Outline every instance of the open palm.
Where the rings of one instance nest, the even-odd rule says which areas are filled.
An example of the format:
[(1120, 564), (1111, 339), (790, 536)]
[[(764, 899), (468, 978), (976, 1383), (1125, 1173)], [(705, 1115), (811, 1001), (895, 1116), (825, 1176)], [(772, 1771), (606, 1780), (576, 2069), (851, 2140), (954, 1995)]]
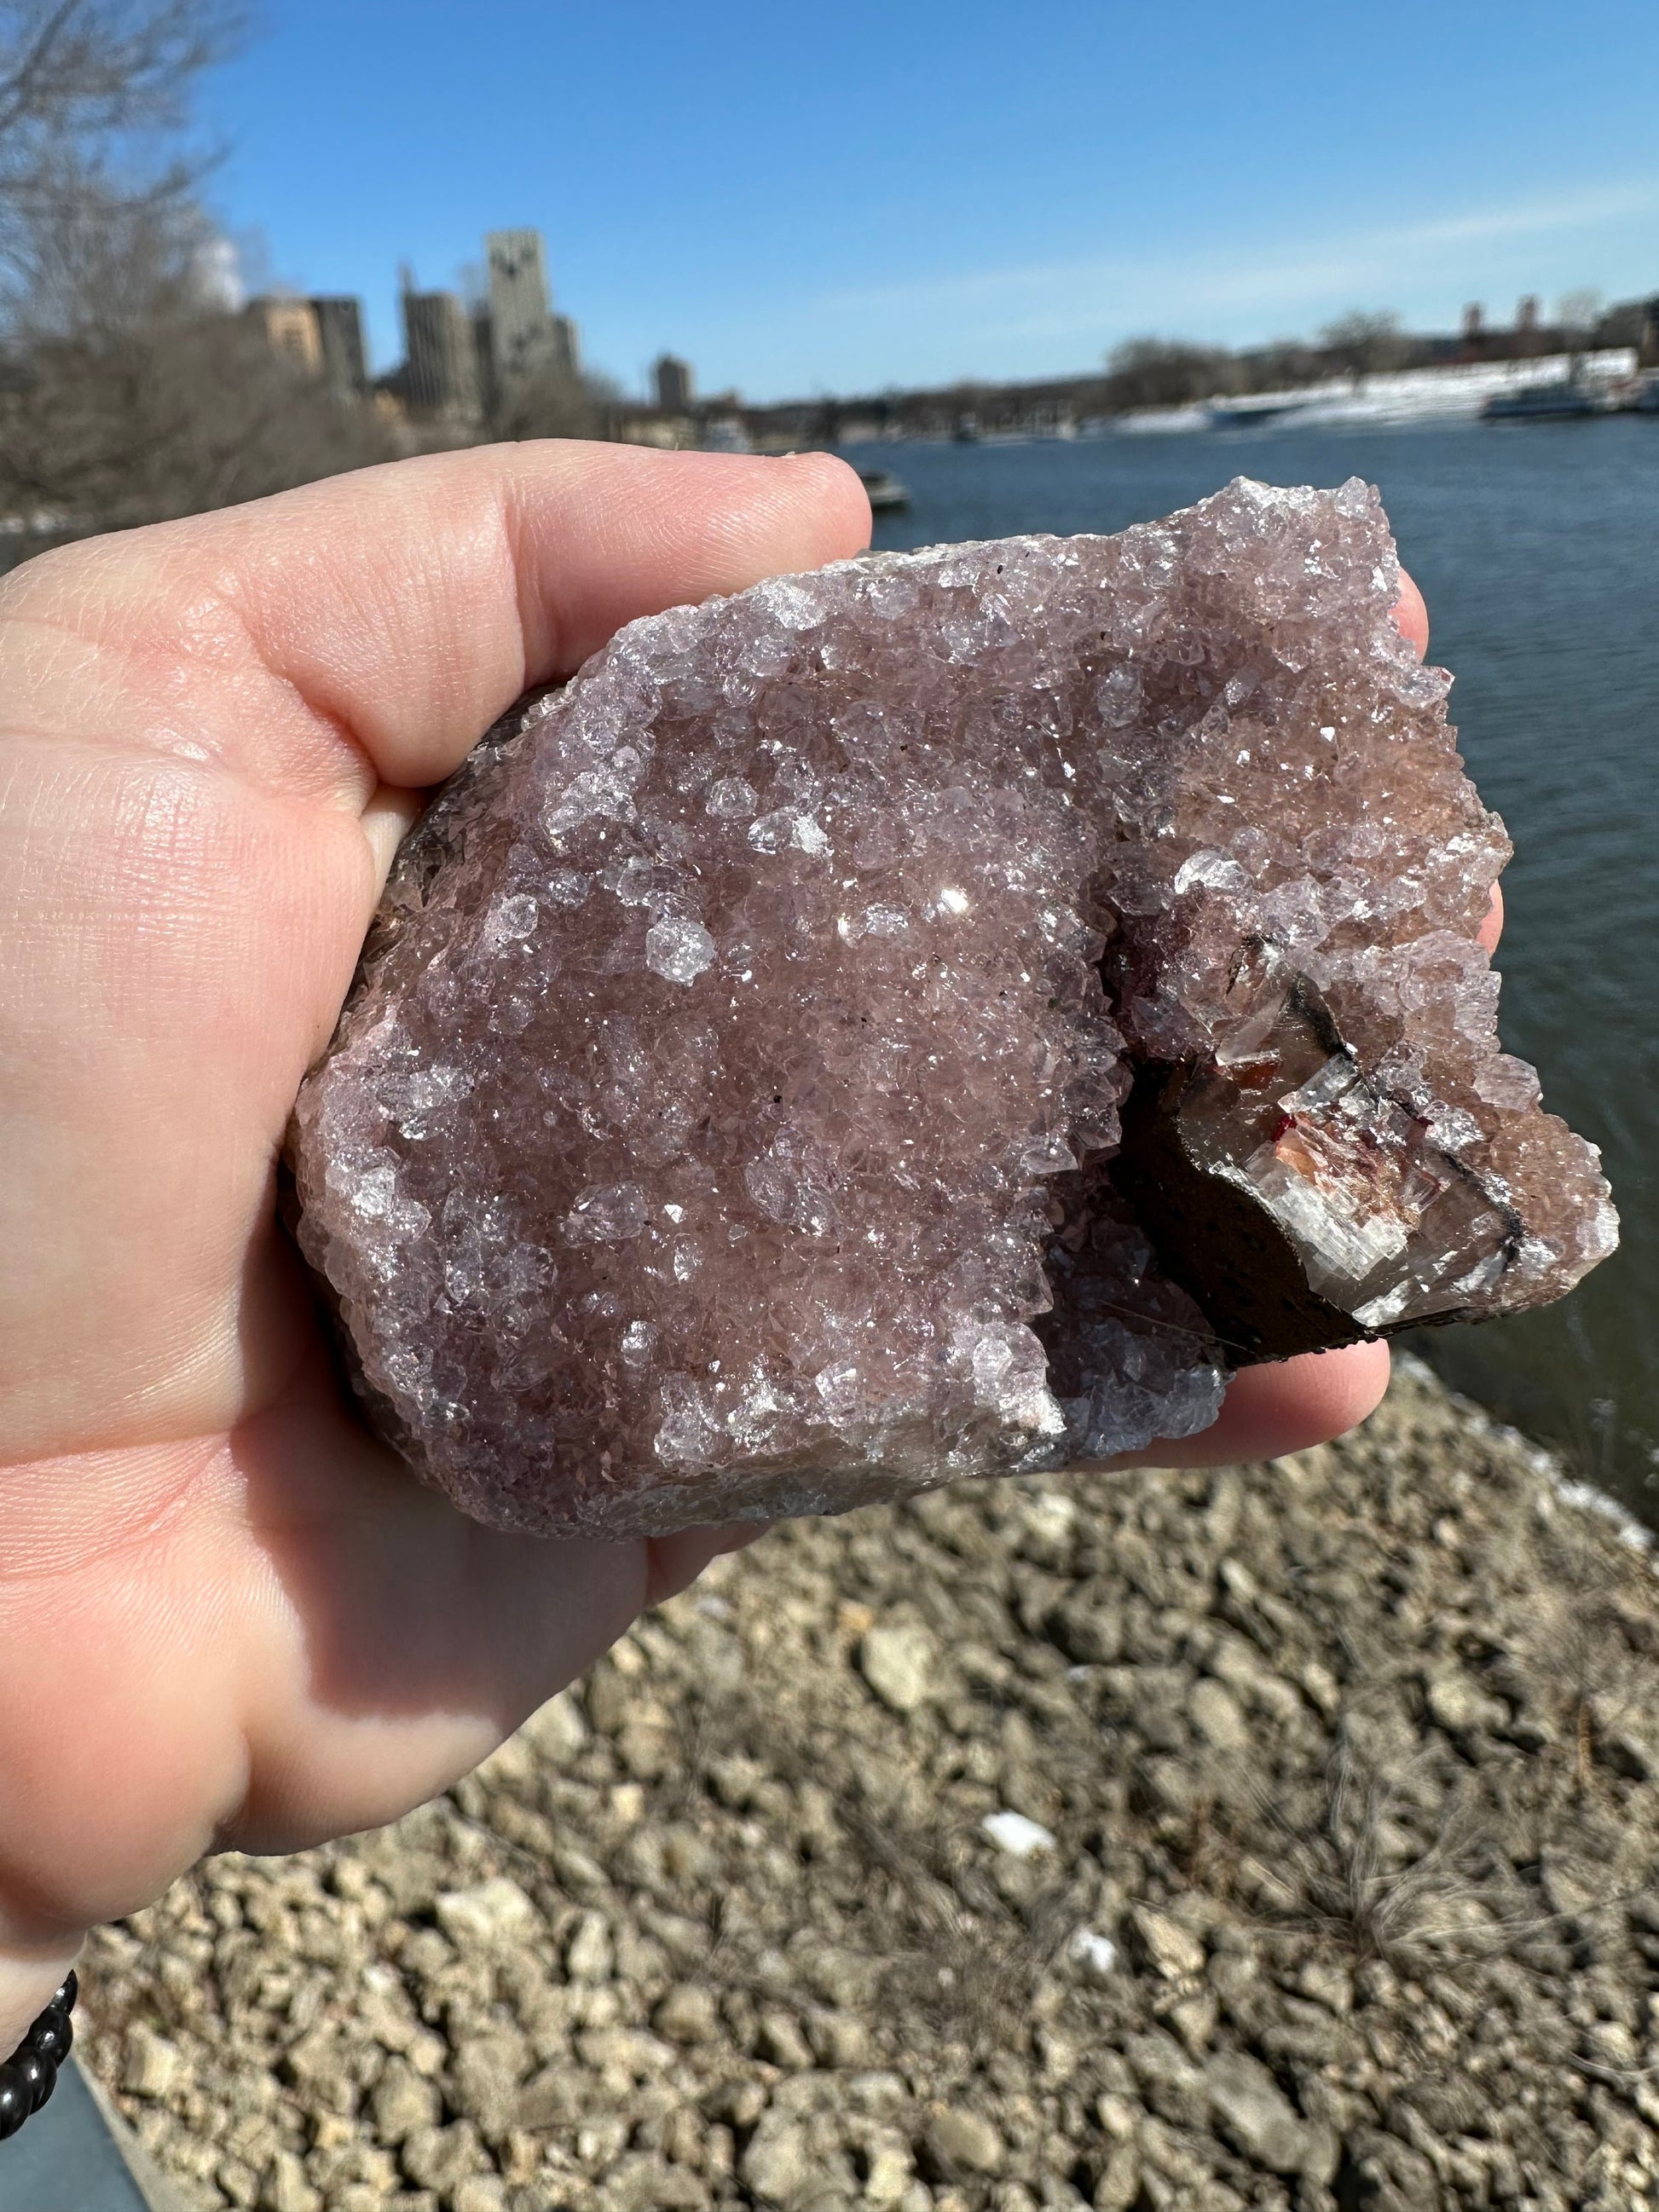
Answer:
[[(775, 463), (547, 444), (447, 455), (370, 471), (228, 513), (98, 541), (32, 562), (0, 586), (0, 2057), (52, 1989), (90, 1923), (136, 1909), (215, 1844), (286, 1850), (390, 1819), (448, 1784), (605, 1648), (642, 1607), (685, 1583), (736, 1532), (702, 1531), (653, 1544), (549, 1543), (483, 1530), (414, 1481), (362, 1426), (337, 1387), (305, 1276), (275, 1221), (274, 1164), (299, 1079), (331, 1033), (397, 838), (419, 801), (522, 689), (574, 669), (627, 618), (858, 550), (869, 516), (853, 473), (822, 456)], [(1162, 1456), (1219, 1460), (1279, 1453), (1346, 1425), (1379, 1395), (1387, 1360), (1372, 1347), (1243, 1376), (1216, 1431)]]

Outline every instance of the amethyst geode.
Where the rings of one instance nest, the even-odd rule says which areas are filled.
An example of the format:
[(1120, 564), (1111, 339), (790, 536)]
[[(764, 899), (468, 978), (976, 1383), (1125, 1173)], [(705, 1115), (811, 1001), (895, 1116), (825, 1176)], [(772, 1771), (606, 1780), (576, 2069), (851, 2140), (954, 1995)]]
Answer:
[(1514, 1310), (1559, 1296), (1613, 1246), (1616, 1224), (1593, 1149), (1540, 1109), (1534, 1073), (1498, 1047), (1495, 976), (1476, 935), (1510, 847), (1454, 753), (1443, 672), (1419, 666), (1391, 623), (1399, 569), (1375, 492), (1274, 489), (1242, 480), (1189, 511), (1114, 538), (1032, 538), (861, 559), (630, 624), (562, 690), (520, 704), (439, 796), (401, 851), (336, 1038), (300, 1094), (290, 1141), (301, 1243), (338, 1315), (353, 1377), (380, 1432), (471, 1515), (512, 1528), (617, 1536), (730, 1517), (832, 1510), (963, 1475), (1098, 1458), (1205, 1428), (1232, 1367), (1419, 1323)]

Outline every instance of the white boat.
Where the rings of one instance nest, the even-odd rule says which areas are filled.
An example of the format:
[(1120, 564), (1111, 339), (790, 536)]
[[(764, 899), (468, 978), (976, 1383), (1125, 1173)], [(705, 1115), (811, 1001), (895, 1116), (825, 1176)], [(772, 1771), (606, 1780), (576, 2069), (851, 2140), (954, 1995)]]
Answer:
[(1481, 408), (1481, 419), (1488, 421), (1579, 418), (1606, 414), (1613, 410), (1612, 396), (1605, 388), (1591, 387), (1571, 378), (1557, 382), (1533, 386), (1490, 397)]
[(1210, 426), (1219, 428), (1255, 428), (1281, 421), (1301, 411), (1309, 403), (1307, 398), (1297, 395), (1273, 395), (1212, 403), (1208, 409)]

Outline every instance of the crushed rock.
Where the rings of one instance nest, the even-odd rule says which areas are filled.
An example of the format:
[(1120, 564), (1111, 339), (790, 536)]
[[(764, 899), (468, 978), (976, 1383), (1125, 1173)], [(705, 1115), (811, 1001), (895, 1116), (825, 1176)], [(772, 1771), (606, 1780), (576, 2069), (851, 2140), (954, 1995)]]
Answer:
[[(968, 1485), (892, 1507), (781, 1528), (652, 1616), (463, 1784), (392, 1828), (281, 1862), (222, 1856), (88, 1946), (82, 2051), (187, 2202), (274, 2212), (639, 2212), (873, 2205), (896, 2212), (1620, 2212), (1659, 2199), (1659, 1586), (1630, 1528), (1407, 1362), (1382, 1411), (1355, 1437), (1267, 1467)], [(1012, 1812), (1054, 1838), (1027, 1856), (999, 1848), (987, 1820)]]

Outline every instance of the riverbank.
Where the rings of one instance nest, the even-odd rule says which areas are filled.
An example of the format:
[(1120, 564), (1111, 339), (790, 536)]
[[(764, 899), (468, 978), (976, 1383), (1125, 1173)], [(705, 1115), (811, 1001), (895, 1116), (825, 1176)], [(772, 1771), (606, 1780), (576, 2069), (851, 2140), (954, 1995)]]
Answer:
[(1051, 2207), (1418, 2212), (1475, 2206), (1616, 2212), (1659, 2199), (1659, 1589), (1646, 1540), (1409, 1362), (1376, 1416), (1352, 1437), (1267, 1468), (969, 1485), (896, 1508), (780, 1529), (653, 1616), (453, 1794), (389, 1831), (282, 1863), (220, 1858), (89, 1949), (84, 2052), (189, 2203), (293, 2212), (527, 2212), (762, 2206), (1011, 2212)]
[(1479, 417), (1490, 400), (1578, 380), (1613, 403), (1636, 404), (1638, 354), (1632, 347), (1494, 362), (1421, 368), (1258, 392), (1234, 398), (1216, 398), (1182, 406), (1135, 410), (1115, 419), (1109, 427), (1119, 434), (1172, 434), (1260, 428), (1330, 428), (1435, 424)]

